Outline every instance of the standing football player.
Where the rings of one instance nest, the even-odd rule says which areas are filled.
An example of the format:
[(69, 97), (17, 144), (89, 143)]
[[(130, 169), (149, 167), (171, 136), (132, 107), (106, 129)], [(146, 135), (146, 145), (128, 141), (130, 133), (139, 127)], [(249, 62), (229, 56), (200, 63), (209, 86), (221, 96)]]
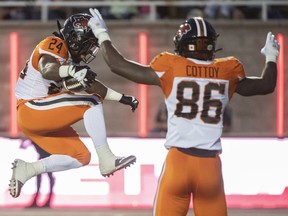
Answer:
[[(103, 113), (102, 100), (114, 100), (130, 106), (133, 112), (137, 107), (139, 102), (134, 97), (121, 94), (107, 87), (95, 79), (96, 74), (86, 66), (79, 65), (83, 62), (87, 64), (93, 60), (99, 48), (98, 39), (93, 34), (88, 24), (91, 14), (75, 14), (68, 18), (62, 28), (58, 21), (58, 27), (60, 32), (46, 38), (37, 45), (27, 62), (26, 67), (21, 71), (16, 88), (18, 124), (22, 132), (50, 156), (31, 163), (26, 162), (20, 159), (15, 159), (13, 163), (13, 172), (9, 186), (11, 196), (15, 198), (19, 196), (23, 185), (34, 176), (45, 173), (68, 170), (85, 166), (90, 162), (91, 154), (71, 125), (83, 119), (85, 128), (92, 140), (98, 156), (100, 173), (104, 176), (111, 176), (115, 171), (128, 167), (136, 161), (136, 156), (121, 157), (115, 156), (110, 149), (107, 142), (106, 131)], [(84, 90), (88, 93), (74, 93), (68, 90)]]
[(243, 96), (262, 95), (272, 93), (276, 87), (277, 69), (276, 63), (279, 51), (279, 45), (272, 33), (268, 33), (266, 43), (261, 52), (267, 58), (261, 77), (247, 77), (240, 61), (236, 57), (215, 58), (217, 34), (212, 25), (204, 19), (200, 17), (191, 18), (182, 23), (174, 38), (175, 48), (175, 54), (163, 52), (156, 56), (149, 65), (144, 65), (128, 60), (122, 56), (112, 44), (104, 21), (97, 9), (90, 9), (92, 17), (88, 24), (99, 41), (106, 62), (113, 72), (137, 83), (159, 86), (163, 92), (168, 113), (168, 129), (165, 146), (169, 150), (160, 176), (153, 211), (153, 216), (186, 216), (188, 211), (191, 197), (193, 197), (194, 216), (227, 216), (227, 210), (223, 182), (220, 154), (222, 150), (221, 139), (223, 124), (223, 113), (225, 107), (235, 92)]

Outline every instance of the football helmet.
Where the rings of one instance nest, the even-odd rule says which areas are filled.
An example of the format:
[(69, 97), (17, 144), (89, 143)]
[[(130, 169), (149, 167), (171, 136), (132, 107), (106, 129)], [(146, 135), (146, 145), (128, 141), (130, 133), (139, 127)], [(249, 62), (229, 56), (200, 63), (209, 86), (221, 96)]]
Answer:
[[(64, 26), (60, 28), (59, 30), (63, 38), (66, 42), (73, 61), (73, 62), (78, 63), (82, 61), (86, 63), (86, 64), (90, 62), (95, 58), (97, 53), (99, 50), (99, 46), (98, 39), (94, 35), (91, 29), (88, 25), (88, 22), (92, 15), (82, 13), (78, 13), (71, 16), (64, 22)], [(58, 24), (58, 29), (59, 27), (59, 22)]]
[(194, 17), (190, 18), (181, 24), (176, 34), (173, 39), (175, 46), (175, 53), (184, 57), (189, 58), (193, 58), (201, 60), (212, 60), (215, 55), (215, 50), (216, 42), (218, 35), (215, 30), (209, 22), (201, 17)]

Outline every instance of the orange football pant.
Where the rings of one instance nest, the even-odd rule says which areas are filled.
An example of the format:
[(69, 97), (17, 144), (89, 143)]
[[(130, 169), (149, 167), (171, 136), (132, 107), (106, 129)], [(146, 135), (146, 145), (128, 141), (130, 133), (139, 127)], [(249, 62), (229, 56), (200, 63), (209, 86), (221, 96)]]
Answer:
[(86, 96), (75, 95), (70, 93), (66, 94), (61, 93), (54, 96), (50, 96), (40, 100), (34, 100), (26, 102), (20, 102), (17, 108), (18, 120), (18, 124), (23, 133), (49, 154), (59, 154), (68, 155), (76, 159), (84, 165), (86, 165), (90, 162), (91, 154), (85, 145), (81, 140), (78, 133), (70, 126), (82, 119), (85, 112), (88, 109), (94, 104), (100, 103), (98, 97), (92, 95)]
[(193, 207), (195, 216), (227, 216), (226, 198), (225, 198), (222, 174), (222, 169), (221, 160), (218, 153), (216, 157), (196, 157), (182, 152), (175, 148), (171, 148), (168, 152), (159, 181), (154, 203), (153, 216), (186, 216), (189, 208), (191, 198), (193, 197)]

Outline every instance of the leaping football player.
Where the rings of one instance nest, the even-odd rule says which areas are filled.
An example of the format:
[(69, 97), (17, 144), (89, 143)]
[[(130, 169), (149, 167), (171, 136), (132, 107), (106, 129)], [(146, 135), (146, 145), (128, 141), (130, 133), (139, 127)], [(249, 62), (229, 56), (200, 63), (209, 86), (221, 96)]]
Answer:
[[(132, 155), (125, 157), (120, 157), (113, 154), (108, 145), (102, 105), (102, 100), (113, 100), (130, 106), (133, 111), (138, 107), (138, 100), (134, 97), (121, 94), (109, 88), (96, 79), (96, 74), (86, 65), (95, 58), (99, 48), (98, 38), (94, 36), (92, 30), (87, 24), (92, 15), (86, 14), (74, 14), (66, 20), (62, 28), (58, 21), (59, 32), (42, 40), (36, 47), (28, 60), (25, 68), (21, 72), (16, 87), (18, 122), (19, 127), (24, 134), (50, 156), (34, 162), (26, 162), (20, 159), (15, 159), (12, 166), (13, 171), (9, 186), (11, 196), (15, 198), (19, 196), (23, 185), (34, 176), (44, 173), (63, 171), (78, 168), (89, 164), (91, 157), (91, 153), (82, 141), (77, 132), (70, 126), (83, 119), (85, 128), (92, 140), (99, 160), (100, 173), (104, 176), (110, 176), (116, 171), (128, 167), (136, 161), (136, 157)], [(87, 92), (79, 93), (82, 89)]]

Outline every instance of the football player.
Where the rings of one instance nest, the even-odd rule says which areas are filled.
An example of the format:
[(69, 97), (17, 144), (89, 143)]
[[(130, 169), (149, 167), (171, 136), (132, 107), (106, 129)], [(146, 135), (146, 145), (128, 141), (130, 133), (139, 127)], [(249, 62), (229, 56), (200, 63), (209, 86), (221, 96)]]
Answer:
[[(91, 154), (71, 125), (83, 119), (85, 128), (89, 136), (91, 137), (99, 159), (99, 165), (100, 173), (104, 176), (111, 176), (115, 171), (128, 167), (136, 161), (136, 157), (132, 155), (125, 157), (119, 157), (114, 155), (110, 149), (107, 142), (106, 131), (103, 113), (102, 100), (114, 100), (130, 106), (133, 112), (138, 106), (138, 100), (134, 97), (121, 94), (107, 87), (99, 81), (95, 79), (96, 74), (85, 65), (95, 58), (96, 54), (99, 49), (98, 39), (94, 36), (90, 28), (87, 24), (92, 15), (87, 14), (74, 14), (65, 21), (63, 28), (58, 24), (60, 32), (46, 38), (39, 43), (32, 53), (25, 67), (21, 72), (17, 83), (16, 90), (18, 120), (18, 124), (22, 132), (42, 149), (51, 156), (29, 163), (19, 159), (15, 159), (13, 163), (13, 173), (10, 181), (9, 188), (11, 196), (15, 198), (19, 196), (23, 185), (34, 176), (44, 173), (62, 171), (81, 167), (86, 165), (90, 162)], [(74, 89), (74, 84), (82, 87), (75, 90), (85, 90), (84, 94), (80, 92), (75, 93), (67, 90)], [(74, 79), (73, 85), (67, 85), (71, 79)], [(65, 89), (61, 88), (63, 83), (67, 84)]]
[(272, 93), (276, 87), (277, 69), (276, 63), (279, 51), (279, 45), (271, 31), (267, 35), (266, 43), (261, 52), (267, 58), (261, 77), (247, 77), (242, 64), (238, 59), (232, 56), (224, 58), (215, 58), (217, 34), (212, 25), (206, 20), (200, 17), (191, 17), (181, 24), (174, 38), (175, 48), (175, 53), (163, 52), (156, 56), (149, 65), (142, 65), (126, 59), (118, 51), (111, 42), (105, 23), (97, 9), (90, 9), (92, 17), (88, 24), (99, 41), (106, 62), (113, 72), (137, 83), (159, 86), (163, 92), (168, 112), (168, 129), (165, 146), (168, 152), (160, 177), (153, 210), (153, 216), (186, 216), (188, 211), (191, 197), (193, 197), (193, 208), (195, 216), (226, 216), (227, 212), (222, 175), (221, 161), (219, 155), (222, 151), (221, 138), (223, 123), (223, 115), (224, 109), (234, 92), (244, 96), (261, 95)]

